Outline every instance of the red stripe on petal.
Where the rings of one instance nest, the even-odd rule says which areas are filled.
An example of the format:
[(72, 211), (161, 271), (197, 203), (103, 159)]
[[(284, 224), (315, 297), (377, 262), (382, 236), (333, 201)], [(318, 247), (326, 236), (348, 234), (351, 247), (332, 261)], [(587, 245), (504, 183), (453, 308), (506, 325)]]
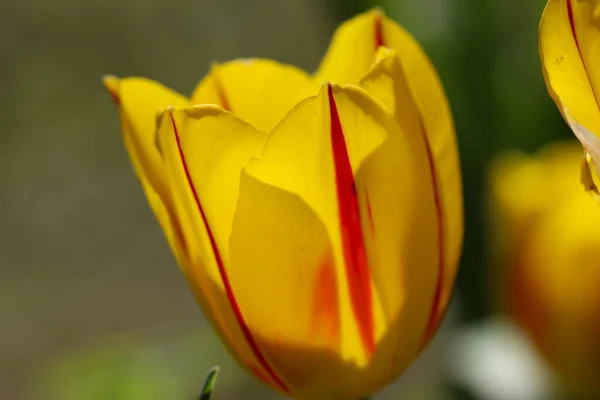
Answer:
[(342, 128), (331, 85), (328, 88), (331, 125), (330, 129), (336, 180), (336, 185), (342, 245), (351, 304), (363, 345), (368, 356), (372, 354), (375, 346), (373, 305), (370, 270), (363, 236), (357, 192), (353, 174)]
[(118, 107), (121, 103), (119, 91), (119, 86), (120, 84), (118, 78), (111, 76), (104, 76), (102, 79), (105, 86), (109, 92), (110, 95), (112, 99)]
[(572, 8), (571, 0), (567, 0), (567, 8), (568, 16), (573, 36), (575, 40), (578, 50), (579, 52), (579, 45), (577, 37), (575, 25)]
[(444, 274), (445, 262), (445, 254), (444, 226), (443, 207), (435, 165), (435, 160), (429, 139), (422, 121), (421, 122), (421, 130), (426, 146), (426, 150), (433, 188), (436, 211), (436, 215), (438, 223), (438, 233), (437, 238), (439, 254), (438, 267), (438, 276), (429, 318), (421, 346), (425, 346), (435, 334), (443, 317), (444, 310), (439, 311), (439, 304), (441, 300), (443, 284), (445, 278)]
[(385, 46), (383, 31), (383, 23), (381, 14), (377, 14), (374, 20), (375, 44), (375, 50), (382, 46)]
[(210, 242), (217, 264), (220, 275), (222, 279), (226, 295), (231, 305), (232, 310), (244, 336), (258, 361), (262, 367), (278, 387), (286, 393), (290, 393), (288, 387), (278, 376), (267, 361), (265, 357), (260, 350), (249, 328), (244, 319), (236, 299), (217, 245), (194, 185), (191, 176), (181, 144), (180, 137), (172, 113), (169, 113), (171, 119), (179, 154), (186, 177), (207, 232)]
[(111, 90), (109, 90), (110, 95), (112, 99), (116, 105), (120, 105), (121, 102), (120, 99), (119, 95), (115, 92)]

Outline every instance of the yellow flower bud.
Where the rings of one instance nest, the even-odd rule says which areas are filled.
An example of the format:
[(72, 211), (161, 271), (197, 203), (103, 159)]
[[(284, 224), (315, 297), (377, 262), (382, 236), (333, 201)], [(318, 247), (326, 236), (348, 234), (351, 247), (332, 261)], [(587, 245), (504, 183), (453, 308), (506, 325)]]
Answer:
[(529, 335), (570, 392), (577, 398), (592, 398), (600, 394), (598, 375), (600, 367), (600, 269), (597, 261), (600, 257), (600, 213), (594, 197), (582, 191), (577, 181), (581, 150), (577, 143), (552, 144), (535, 156), (512, 154), (503, 156), (495, 163), (492, 173), (493, 225), (496, 235), (496, 260), (502, 268), (501, 280), (506, 309)]
[(104, 79), (119, 107), (125, 143), (140, 181), (182, 269), (206, 315), (240, 365), (277, 390), (292, 397), (316, 399), (354, 399), (374, 393), (405, 370), (433, 336), (448, 306), (461, 249), (463, 226), (461, 182), (456, 142), (450, 110), (438, 76), (422, 49), (406, 31), (376, 10), (358, 16), (340, 26), (319, 70), (312, 76), (294, 67), (262, 59), (243, 59), (215, 65), (188, 99), (146, 78)]

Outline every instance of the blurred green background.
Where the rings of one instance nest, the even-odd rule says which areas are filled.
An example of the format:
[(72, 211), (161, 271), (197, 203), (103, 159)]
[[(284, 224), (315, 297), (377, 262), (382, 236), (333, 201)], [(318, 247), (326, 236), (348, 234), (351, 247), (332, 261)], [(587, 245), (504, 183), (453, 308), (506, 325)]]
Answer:
[[(466, 226), (465, 249), (448, 333), (487, 317), (493, 309), (489, 285), (491, 273), (485, 214), (486, 165), (494, 154), (511, 147), (532, 151), (553, 139), (571, 136), (545, 89), (538, 55), (537, 28), (545, 0), (391, 0), (387, 1), (251, 0), (195, 1), (127, 0), (79, 1), (7, 0), (0, 5), (0, 110), (3, 127), (0, 137), (0, 319), (0, 399), (83, 400), (192, 399), (201, 388), (204, 372), (215, 362), (223, 367), (215, 399), (263, 399), (278, 398), (235, 368), (206, 324), (180, 273), (134, 175), (122, 143), (116, 111), (99, 78), (104, 74), (149, 76), (185, 94), (190, 92), (212, 62), (251, 56), (272, 58), (313, 71), (324, 53), (334, 28), (343, 20), (376, 5), (405, 26), (422, 44), (438, 69), (452, 105), (460, 147), (465, 193)], [(413, 370), (377, 398), (427, 399), (468, 398), (460, 389), (449, 390), (443, 370), (449, 334), (442, 333)]]

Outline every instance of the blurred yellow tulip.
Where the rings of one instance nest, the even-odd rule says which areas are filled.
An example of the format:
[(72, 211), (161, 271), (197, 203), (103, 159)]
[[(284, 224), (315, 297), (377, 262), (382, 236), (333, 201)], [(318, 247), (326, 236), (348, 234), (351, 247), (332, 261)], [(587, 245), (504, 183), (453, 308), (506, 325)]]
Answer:
[(581, 158), (580, 146), (575, 142), (552, 144), (534, 156), (515, 153), (502, 156), (493, 166), (491, 177), (493, 208), (493, 228), (496, 235), (496, 259), (502, 266), (502, 296), (509, 312), (525, 330), (575, 398), (592, 398), (600, 394), (600, 290), (600, 214), (593, 198), (579, 189), (576, 178), (579, 173), (578, 163)]
[[(588, 170), (595, 165), (594, 175), (598, 176), (600, 169), (600, 110), (598, 100), (600, 96), (600, 0), (549, 0), (544, 11), (539, 28), (540, 52), (544, 75), (549, 92), (564, 118), (589, 155), (589, 159), (584, 165)], [(587, 190), (591, 189), (584, 181)], [(592, 176), (589, 171), (584, 175)]]
[(405, 370), (435, 333), (449, 302), (461, 249), (463, 226), (461, 181), (455, 135), (449, 106), (434, 68), (413, 37), (377, 10), (357, 16), (339, 27), (322, 65), (313, 77), (293, 67), (262, 59), (237, 60), (214, 66), (188, 99), (148, 79), (105, 77), (105, 84), (119, 106), (125, 143), (149, 201), (202, 308), (237, 361), (270, 386), (291, 397), (310, 399), (351, 399), (372, 394)]

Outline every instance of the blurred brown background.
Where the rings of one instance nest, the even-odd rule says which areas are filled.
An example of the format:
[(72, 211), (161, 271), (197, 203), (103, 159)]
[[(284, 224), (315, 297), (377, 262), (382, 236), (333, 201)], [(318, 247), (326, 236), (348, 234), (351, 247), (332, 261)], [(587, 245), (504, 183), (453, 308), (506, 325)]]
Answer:
[[(0, 5), (0, 114), (2, 122), (0, 141), (0, 399), (191, 399), (200, 388), (205, 370), (216, 362), (224, 366), (216, 398), (275, 398), (235, 368), (205, 323), (152, 215), (123, 148), (116, 111), (99, 78), (104, 74), (148, 76), (188, 95), (212, 62), (241, 57), (269, 57), (314, 71), (338, 22), (377, 4), (402, 23), (422, 42), (439, 70), (453, 106), (463, 161), (467, 219), (466, 246), (458, 290), (462, 299), (456, 323), (478, 320), (488, 315), (486, 252), (482, 204), (485, 164), (493, 153), (512, 146), (533, 150), (550, 139), (567, 134), (544, 86), (537, 53), (537, 26), (544, 2), (515, 0), (329, 1), (306, 0), (190, 1), (129, 0), (79, 1), (7, 0)], [(388, 390), (381, 398), (445, 398), (436, 389), (438, 356), (431, 355), (425, 366), (412, 373), (406, 385)]]

